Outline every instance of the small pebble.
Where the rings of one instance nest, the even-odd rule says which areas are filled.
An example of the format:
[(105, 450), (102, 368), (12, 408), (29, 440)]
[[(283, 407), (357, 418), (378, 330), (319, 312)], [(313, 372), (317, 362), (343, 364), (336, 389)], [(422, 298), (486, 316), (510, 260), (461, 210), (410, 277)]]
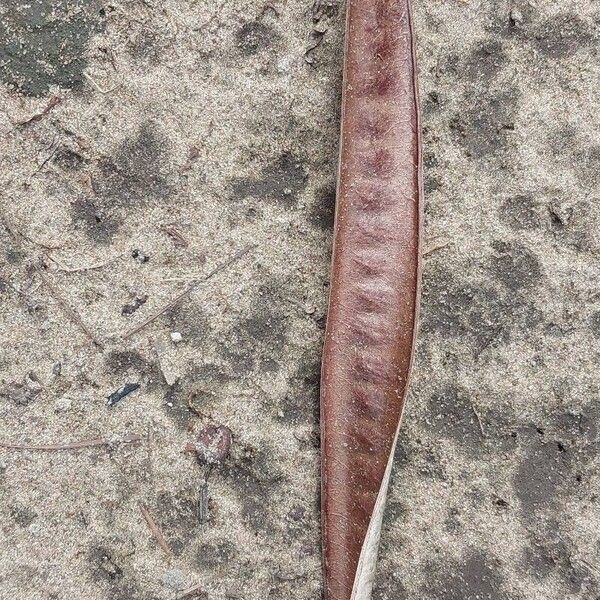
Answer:
[(71, 409), (72, 405), (72, 399), (67, 397), (65, 397), (58, 399), (55, 403), (55, 410), (58, 412), (65, 412)]
[(512, 9), (510, 12), (510, 20), (511, 24), (516, 25), (520, 25), (523, 21), (523, 16), (521, 12), (517, 9)]
[(177, 343), (181, 342), (183, 338), (181, 333), (177, 332), (172, 332), (170, 335), (171, 339), (173, 343)]
[(30, 372), (25, 379), (25, 383), (31, 393), (37, 395), (44, 389), (40, 381), (37, 376), (34, 372)]
[(40, 523), (36, 520), (27, 528), (30, 534), (34, 536), (38, 536), (42, 534), (44, 529), (43, 524)]

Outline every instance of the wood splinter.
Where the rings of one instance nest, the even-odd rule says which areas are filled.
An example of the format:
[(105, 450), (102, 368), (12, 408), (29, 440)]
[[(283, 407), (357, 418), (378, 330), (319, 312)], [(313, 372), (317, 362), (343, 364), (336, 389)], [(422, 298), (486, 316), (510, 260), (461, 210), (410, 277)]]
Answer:
[(141, 501), (138, 506), (147, 525), (160, 547), (169, 558), (173, 555), (172, 551), (164, 535), (152, 516), (149, 510)]
[(49, 451), (72, 450), (104, 446), (109, 446), (132, 443), (142, 441), (142, 436), (135, 434), (131, 434), (120, 438), (112, 439), (100, 438), (63, 443), (39, 444), (23, 444), (0, 441), (0, 448), (16, 450), (45, 451)]

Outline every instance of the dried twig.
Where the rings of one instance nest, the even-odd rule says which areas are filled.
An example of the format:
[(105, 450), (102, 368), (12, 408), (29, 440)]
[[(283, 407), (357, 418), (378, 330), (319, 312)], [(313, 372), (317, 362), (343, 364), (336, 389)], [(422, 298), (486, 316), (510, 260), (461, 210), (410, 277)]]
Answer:
[(99, 92), (103, 94), (108, 94), (116, 90), (122, 86), (122, 82), (118, 83), (111, 88), (108, 89), (102, 88), (88, 72), (84, 70), (83, 74), (93, 87)]
[(208, 521), (209, 515), (209, 498), (208, 485), (206, 481), (201, 484), (199, 491), (198, 506), (198, 520), (200, 524), (204, 524)]
[(177, 596), (177, 600), (187, 600), (196, 597), (201, 593), (202, 593), (203, 589), (201, 585), (196, 585), (183, 591)]
[(176, 382), (179, 376), (177, 372), (173, 371), (167, 359), (166, 345), (163, 339), (160, 336), (155, 340), (154, 345), (158, 361), (158, 364), (165, 381), (169, 386), (173, 386)]
[(45, 116), (55, 107), (62, 101), (61, 97), (55, 95), (51, 97), (48, 103), (44, 109), (39, 113), (37, 113), (25, 120), (16, 124), (19, 126), (25, 126), (40, 120)]
[(481, 418), (473, 402), (471, 402), (472, 409), (478, 423), (480, 431), (483, 437), (485, 438), (486, 436)]
[(29, 243), (33, 246), (39, 247), (48, 251), (57, 250), (63, 247), (61, 246), (51, 245), (35, 240), (18, 229), (7, 219), (6, 215), (0, 216), (0, 220), (7, 231), (19, 246), (22, 246), (21, 242), (21, 238)]
[[(48, 279), (39, 265), (34, 263), (33, 268), (40, 278), (42, 282), (65, 313), (74, 323), (76, 323), (85, 334), (98, 348), (103, 349), (103, 345), (96, 337), (93, 333), (85, 324), (79, 315), (64, 299), (60, 293)], [(36, 244), (35, 242), (16, 229), (4, 218), (0, 218), (6, 229), (17, 243), (20, 243), (20, 237), (31, 243)]]
[(189, 243), (185, 237), (172, 225), (160, 225), (160, 229), (172, 239), (175, 246), (182, 247), (188, 247)]
[(67, 273), (74, 273), (105, 268), (118, 260), (124, 256), (123, 254), (118, 254), (118, 255), (106, 261), (101, 263), (97, 263), (85, 266), (77, 267), (70, 267), (64, 264), (55, 257), (49, 256), (48, 257), (51, 261), (55, 263), (60, 271)]
[(35, 270), (50, 293), (65, 313), (84, 333), (98, 348), (103, 349), (103, 345), (83, 321), (79, 314), (63, 299), (60, 293), (46, 277), (39, 265), (34, 265)]
[(589, 562), (587, 560), (583, 559), (575, 559), (579, 562), (585, 565), (590, 571), (594, 573), (598, 576), (600, 576), (600, 571)]
[(58, 145), (56, 145), (44, 160), (40, 163), (36, 169), (33, 174), (34, 175), (41, 171), (49, 161), (53, 158), (56, 153), (58, 149)]
[(154, 520), (151, 514), (148, 509), (141, 501), (138, 505), (141, 512), (149, 528), (156, 540), (159, 545), (168, 557), (172, 557), (172, 551), (165, 538), (162, 532)]
[(437, 251), (447, 247), (453, 243), (450, 239), (437, 245), (434, 245), (425, 249), (423, 252), (424, 257), (429, 255)]
[(67, 443), (39, 444), (20, 444), (0, 441), (0, 448), (19, 450), (48, 451), (73, 450), (78, 449), (94, 447), (134, 443), (143, 440), (142, 436), (135, 434), (131, 434), (117, 439), (98, 438)]
[(128, 339), (134, 335), (161, 316), (178, 306), (180, 302), (189, 296), (199, 286), (241, 258), (256, 246), (252, 244), (241, 250), (236, 253), (224, 262), (217, 266), (202, 278), (190, 283), (186, 289), (170, 302), (156, 313), (128, 332), (122, 335), (122, 339)]

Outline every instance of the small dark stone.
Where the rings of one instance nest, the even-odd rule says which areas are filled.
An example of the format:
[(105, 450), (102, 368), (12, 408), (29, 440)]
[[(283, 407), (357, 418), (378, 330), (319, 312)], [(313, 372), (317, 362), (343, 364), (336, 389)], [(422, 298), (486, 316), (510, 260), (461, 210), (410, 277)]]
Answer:
[(510, 506), (509, 502), (499, 497), (495, 497), (493, 501), (494, 504), (499, 507), (503, 508), (507, 508)]
[(122, 307), (121, 314), (124, 316), (129, 316), (136, 312), (139, 308), (145, 304), (148, 298), (147, 294), (142, 296), (135, 298), (133, 302), (126, 304)]
[(132, 257), (138, 261), (143, 264), (147, 263), (150, 259), (148, 255), (147, 255), (142, 251), (138, 249), (134, 249), (132, 252)]

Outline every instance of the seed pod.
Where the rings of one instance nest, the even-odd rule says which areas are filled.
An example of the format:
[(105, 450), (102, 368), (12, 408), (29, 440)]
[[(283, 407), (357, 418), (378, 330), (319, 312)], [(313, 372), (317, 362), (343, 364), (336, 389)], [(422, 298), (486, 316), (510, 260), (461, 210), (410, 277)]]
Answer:
[(420, 239), (422, 191), (420, 122), (418, 106), (414, 43), (409, 0), (348, 0), (342, 115), (342, 127), (330, 299), (323, 358), (321, 392), (322, 472), (322, 520), (326, 600), (370, 600), (383, 511), (413, 354), (420, 285)]
[(198, 460), (202, 464), (212, 465), (222, 463), (229, 455), (232, 442), (232, 433), (230, 429), (222, 425), (208, 425), (200, 431), (195, 442), (186, 446), (186, 451), (190, 451), (195, 452)]

